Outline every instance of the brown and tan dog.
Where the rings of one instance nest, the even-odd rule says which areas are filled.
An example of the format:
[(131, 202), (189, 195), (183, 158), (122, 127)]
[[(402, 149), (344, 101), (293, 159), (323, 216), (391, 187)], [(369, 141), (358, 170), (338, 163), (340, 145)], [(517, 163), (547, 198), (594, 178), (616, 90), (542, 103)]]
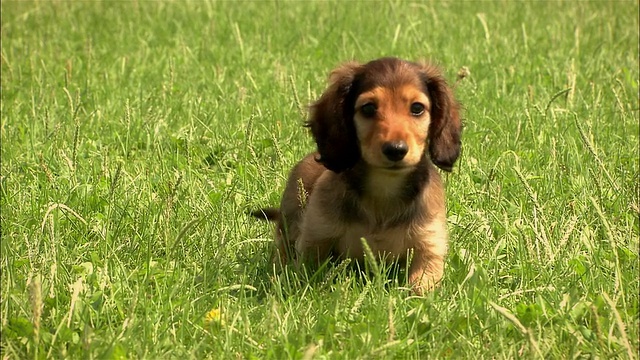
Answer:
[(292, 259), (317, 264), (332, 256), (362, 260), (364, 256), (363, 239), (374, 254), (387, 261), (406, 261), (412, 249), (413, 255), (409, 270), (409, 281), (418, 294), (431, 289), (442, 279), (448, 240), (446, 222), (445, 195), (440, 176), (434, 165), (449, 172), (460, 153), (461, 124), (458, 105), (441, 72), (435, 66), (409, 62), (394, 58), (383, 58), (364, 64), (350, 62), (339, 67), (330, 74), (329, 86), (318, 101), (311, 106), (310, 118), (307, 123), (317, 144), (317, 152), (307, 155), (291, 171), (279, 209), (269, 208), (254, 212), (255, 216), (277, 221), (276, 242), (278, 255), (274, 260), (284, 263)]

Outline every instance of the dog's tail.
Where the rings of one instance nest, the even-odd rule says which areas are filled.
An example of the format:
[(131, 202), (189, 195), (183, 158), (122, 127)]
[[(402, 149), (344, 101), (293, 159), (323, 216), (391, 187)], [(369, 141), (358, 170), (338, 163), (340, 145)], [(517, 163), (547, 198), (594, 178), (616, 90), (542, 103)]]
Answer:
[(261, 220), (276, 221), (278, 221), (280, 217), (280, 211), (278, 208), (268, 207), (252, 211), (249, 212), (250, 215), (257, 218)]

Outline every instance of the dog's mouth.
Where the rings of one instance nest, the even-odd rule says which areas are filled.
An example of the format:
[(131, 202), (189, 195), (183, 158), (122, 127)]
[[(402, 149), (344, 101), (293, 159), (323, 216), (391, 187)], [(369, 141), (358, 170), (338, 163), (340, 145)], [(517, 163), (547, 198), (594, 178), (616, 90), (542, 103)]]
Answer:
[(408, 166), (403, 164), (395, 163), (397, 164), (393, 164), (387, 167), (387, 169), (392, 170), (402, 170), (410, 167)]
[(363, 159), (366, 164), (370, 167), (379, 170), (390, 173), (402, 174), (411, 171), (417, 167), (418, 163), (412, 160), (414, 159), (407, 157), (396, 161), (383, 157), (373, 157), (375, 156), (368, 157), (364, 156)]
[(415, 166), (403, 163), (394, 163), (392, 164), (383, 166), (379, 166), (377, 167), (378, 169), (393, 173), (403, 173), (412, 170)]

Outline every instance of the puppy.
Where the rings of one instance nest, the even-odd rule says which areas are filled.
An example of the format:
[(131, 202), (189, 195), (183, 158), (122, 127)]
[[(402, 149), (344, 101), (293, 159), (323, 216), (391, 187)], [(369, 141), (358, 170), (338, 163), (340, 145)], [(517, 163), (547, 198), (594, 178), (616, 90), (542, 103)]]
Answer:
[(274, 260), (283, 264), (291, 260), (318, 265), (330, 257), (364, 260), (363, 240), (374, 254), (383, 261), (399, 261), (405, 264), (413, 252), (408, 271), (409, 282), (418, 294), (433, 288), (442, 279), (448, 243), (444, 189), (436, 167), (450, 172), (461, 150), (461, 122), (459, 116), (459, 106), (439, 69), (429, 64), (419, 64), (394, 58), (383, 58), (364, 64), (349, 62), (331, 72), (328, 87), (319, 100), (312, 105), (307, 123), (316, 142), (317, 151), (306, 156), (291, 171), (279, 209), (269, 208), (254, 212), (254, 216), (266, 218), (277, 222), (276, 237), (277, 253)]

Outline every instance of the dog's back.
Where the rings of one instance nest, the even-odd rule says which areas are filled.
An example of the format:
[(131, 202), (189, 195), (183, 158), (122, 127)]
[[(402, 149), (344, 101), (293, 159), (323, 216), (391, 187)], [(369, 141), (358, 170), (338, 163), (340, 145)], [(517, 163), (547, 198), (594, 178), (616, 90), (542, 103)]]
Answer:
[(258, 218), (277, 222), (276, 230), (275, 243), (277, 250), (273, 261), (281, 261), (283, 265), (290, 259), (295, 258), (294, 254), (295, 248), (295, 240), (299, 237), (300, 233), (301, 217), (308, 198), (311, 193), (318, 179), (326, 169), (322, 164), (317, 161), (319, 154), (316, 152), (309, 154), (294, 166), (289, 175), (279, 208), (264, 208), (251, 212), (251, 215)]

